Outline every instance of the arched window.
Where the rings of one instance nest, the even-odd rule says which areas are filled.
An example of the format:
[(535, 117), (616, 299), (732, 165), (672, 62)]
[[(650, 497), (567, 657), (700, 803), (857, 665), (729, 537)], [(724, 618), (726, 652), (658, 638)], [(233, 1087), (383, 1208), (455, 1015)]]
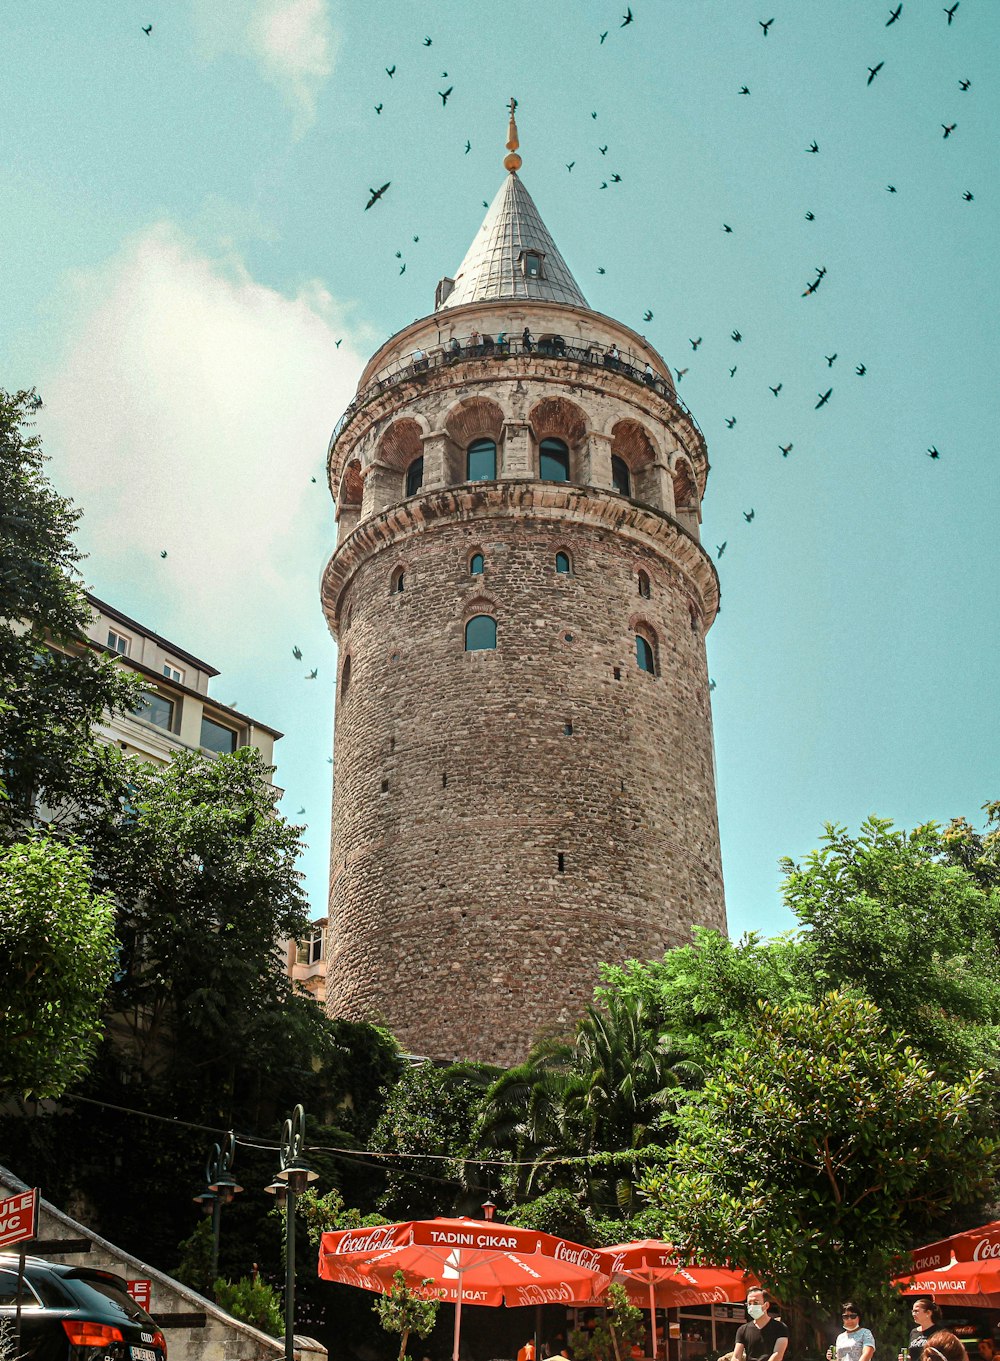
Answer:
[(495, 619), (488, 615), (476, 615), (469, 619), (465, 628), (465, 650), (470, 651), (495, 649), (497, 644), (497, 627)]
[(613, 455), (611, 461), (612, 483), (614, 490), (625, 497), (631, 497), (631, 477), (628, 465), (620, 456)]
[(540, 442), (540, 466), (539, 475), (541, 480), (566, 482), (570, 480), (570, 459), (568, 446), (561, 440), (549, 438)]
[(638, 573), (638, 593), (642, 598), (649, 599), (651, 594), (650, 578), (645, 571), (641, 570)]
[(636, 633), (636, 652), (637, 662), (640, 669), (656, 676), (656, 668), (655, 653), (653, 645), (643, 634)]
[(469, 564), (469, 571), (471, 575), (479, 575), (483, 574), (485, 565), (484, 554), (477, 552), (472, 555)]
[(345, 701), (349, 689), (351, 678), (351, 658), (349, 654), (344, 661), (341, 674), (341, 699)]
[(392, 574), (391, 579), (391, 589), (393, 593), (400, 593), (404, 591), (405, 587), (405, 576), (403, 567), (397, 567)]
[(490, 439), (480, 439), (469, 445), (467, 452), (467, 468), (467, 481), (494, 480), (496, 476), (496, 443)]
[(405, 481), (405, 493), (407, 497), (415, 496), (422, 486), (424, 461), (422, 456), (418, 456), (407, 466)]
[(559, 551), (555, 557), (555, 568), (557, 573), (562, 574), (571, 574), (571, 563), (569, 555), (565, 552)]

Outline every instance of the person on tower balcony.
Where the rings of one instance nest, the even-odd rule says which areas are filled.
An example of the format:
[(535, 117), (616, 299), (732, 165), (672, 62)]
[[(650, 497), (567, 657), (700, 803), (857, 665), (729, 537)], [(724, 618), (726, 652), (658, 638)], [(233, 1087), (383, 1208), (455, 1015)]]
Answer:
[(492, 335), (488, 333), (483, 333), (482, 338), (482, 353), (485, 355), (492, 355), (494, 350), (494, 340)]
[(452, 336), (449, 343), (449, 355), (451, 363), (461, 358), (462, 350), (461, 344), (457, 337)]
[(616, 369), (619, 367), (620, 353), (616, 344), (612, 343), (605, 352), (604, 359), (605, 366), (612, 369)]
[(786, 1325), (777, 1317), (768, 1314), (768, 1307), (771, 1303), (770, 1293), (761, 1287), (748, 1291), (746, 1306), (750, 1321), (740, 1326), (736, 1334), (736, 1340), (733, 1352), (733, 1361), (782, 1361), (788, 1346), (789, 1331)]
[(655, 380), (655, 375), (651, 363), (647, 360), (644, 367), (643, 379), (646, 384), (653, 387)]
[(499, 353), (505, 353), (509, 351), (509, 341), (506, 331), (501, 330), (496, 337), (496, 348)]
[(533, 339), (528, 326), (526, 325), (522, 333), (521, 340), (522, 352), (527, 353), (531, 353), (533, 349)]
[(478, 356), (481, 352), (481, 336), (477, 329), (473, 329), (470, 335), (469, 340), (470, 353), (474, 356)]

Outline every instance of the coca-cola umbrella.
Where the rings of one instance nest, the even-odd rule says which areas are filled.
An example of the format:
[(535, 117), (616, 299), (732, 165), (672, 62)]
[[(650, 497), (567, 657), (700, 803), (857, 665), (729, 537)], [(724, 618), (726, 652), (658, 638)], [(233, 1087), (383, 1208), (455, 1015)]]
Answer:
[(1000, 1307), (1000, 1221), (995, 1221), (978, 1228), (967, 1231), (911, 1251), (914, 1273), (896, 1278), (893, 1283), (904, 1295), (926, 1294), (965, 1307)]
[(523, 1306), (550, 1303), (594, 1303), (608, 1287), (596, 1251), (546, 1233), (486, 1221), (442, 1218), (401, 1223), (369, 1229), (324, 1232), (319, 1253), (319, 1277), (385, 1293), (391, 1288), (395, 1271), (401, 1271), (409, 1288), (421, 1290), (426, 1279), (433, 1283), (424, 1293), (455, 1304), (454, 1361), (458, 1361), (462, 1304)]
[(759, 1285), (755, 1277), (744, 1271), (714, 1266), (681, 1266), (672, 1245), (656, 1240), (641, 1240), (600, 1249), (597, 1254), (603, 1269), (612, 1279), (624, 1285), (633, 1304), (650, 1308), (652, 1355), (656, 1355), (657, 1342), (655, 1312), (657, 1307), (680, 1307), (717, 1302), (736, 1302), (744, 1300), (749, 1290)]

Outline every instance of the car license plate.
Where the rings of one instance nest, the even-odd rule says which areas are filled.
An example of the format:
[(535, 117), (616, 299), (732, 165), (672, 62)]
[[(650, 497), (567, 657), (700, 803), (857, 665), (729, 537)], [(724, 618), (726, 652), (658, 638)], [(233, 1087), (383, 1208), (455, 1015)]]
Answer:
[(138, 1346), (130, 1346), (131, 1361), (159, 1361), (158, 1354), (154, 1349)]

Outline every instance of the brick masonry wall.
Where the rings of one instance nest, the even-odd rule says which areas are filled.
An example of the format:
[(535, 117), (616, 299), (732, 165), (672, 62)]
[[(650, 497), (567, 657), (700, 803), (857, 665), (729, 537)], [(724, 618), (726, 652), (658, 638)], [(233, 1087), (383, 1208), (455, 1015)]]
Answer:
[[(490, 516), (447, 519), (401, 534), (362, 559), (340, 600), (340, 666), (350, 657), (350, 686), (337, 698), (328, 999), (333, 1014), (384, 1020), (413, 1053), (510, 1063), (521, 1059), (540, 1031), (569, 1028), (590, 999), (600, 962), (653, 957), (689, 939), (692, 922), (725, 929), (706, 665), (697, 591), (669, 553), (585, 521), (536, 520), (494, 510)], [(493, 613), (499, 629), (496, 651), (465, 652), (464, 624), (472, 613)], [(637, 666), (633, 630), (638, 623), (656, 632), (659, 675), (650, 677)], [(574, 571), (564, 576), (554, 570), (557, 551), (569, 552)], [(470, 577), (469, 557), (482, 551), (486, 572)], [(651, 597), (638, 595), (638, 569), (650, 575)], [(404, 591), (390, 589), (396, 569), (404, 569)]]

